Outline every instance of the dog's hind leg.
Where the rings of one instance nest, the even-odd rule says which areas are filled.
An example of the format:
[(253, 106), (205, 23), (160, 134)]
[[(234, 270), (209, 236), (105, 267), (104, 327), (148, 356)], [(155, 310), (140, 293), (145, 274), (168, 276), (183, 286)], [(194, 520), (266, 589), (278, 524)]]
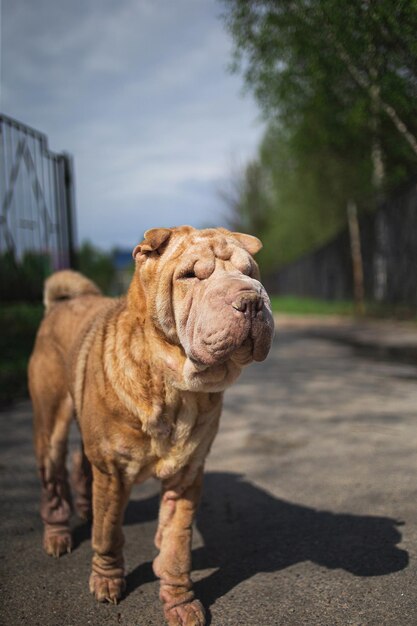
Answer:
[(58, 375), (58, 364), (50, 354), (48, 359), (32, 357), (29, 370), (29, 385), (34, 413), (34, 438), (36, 458), (41, 481), (41, 498), (40, 511), (44, 526), (43, 547), (49, 555), (57, 557), (71, 550), (72, 544), (69, 520), (71, 513), (71, 498), (66, 465), (67, 442), (70, 425), (73, 414), (73, 404), (70, 396), (63, 386), (63, 377)]
[(73, 496), (74, 507), (79, 517), (84, 520), (91, 520), (92, 516), (92, 472), (91, 465), (85, 454), (83, 445), (81, 443), (81, 449), (73, 453), (72, 458), (71, 481), (74, 497)]

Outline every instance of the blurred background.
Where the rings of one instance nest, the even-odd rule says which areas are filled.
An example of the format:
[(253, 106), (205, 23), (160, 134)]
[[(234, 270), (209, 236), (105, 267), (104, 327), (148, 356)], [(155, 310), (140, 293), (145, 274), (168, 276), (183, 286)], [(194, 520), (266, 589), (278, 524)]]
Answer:
[(395, 317), (415, 320), (417, 305), (417, 58), (417, 7), (414, 1), (360, 0), (345, 3), (329, 0), (282, 2), (278, 0), (175, 0), (108, 0), (64, 3), (58, 0), (1, 0), (0, 183), (0, 277), (1, 321), (0, 370), (1, 404), (26, 392), (26, 363), (42, 312), (42, 284), (51, 271), (71, 266), (85, 273), (112, 296), (125, 292), (133, 270), (131, 251), (148, 227), (190, 224), (196, 227), (223, 226), (257, 235), (265, 243), (258, 260), (276, 312)]

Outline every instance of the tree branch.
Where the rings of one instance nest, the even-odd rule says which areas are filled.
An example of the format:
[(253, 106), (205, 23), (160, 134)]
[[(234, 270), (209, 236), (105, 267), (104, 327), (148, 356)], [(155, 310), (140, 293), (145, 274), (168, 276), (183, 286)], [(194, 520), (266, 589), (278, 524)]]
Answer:
[[(338, 55), (341, 61), (345, 64), (348, 71), (357, 84), (371, 95), (372, 84), (360, 71), (355, 65), (350, 56), (341, 43), (338, 41), (329, 27), (325, 16), (323, 16), (327, 32)], [(399, 132), (409, 144), (417, 157), (417, 138), (410, 132), (405, 123), (401, 120), (394, 107), (384, 101), (378, 92), (378, 100), (380, 108), (387, 114)]]

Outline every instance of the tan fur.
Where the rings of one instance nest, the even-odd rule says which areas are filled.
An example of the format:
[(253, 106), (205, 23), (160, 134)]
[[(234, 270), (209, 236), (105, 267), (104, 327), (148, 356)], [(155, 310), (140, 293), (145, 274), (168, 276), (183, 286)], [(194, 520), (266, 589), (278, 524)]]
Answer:
[(221, 410), (223, 390), (236, 379), (244, 365), (266, 357), (272, 339), (273, 327), (269, 301), (258, 279), (258, 269), (251, 255), (262, 246), (256, 238), (220, 229), (197, 231), (188, 226), (174, 229), (151, 229), (135, 249), (136, 271), (126, 299), (103, 298), (95, 284), (76, 272), (66, 271), (55, 274), (45, 282), (45, 313), (29, 365), (29, 384), (34, 410), (35, 448), (42, 484), (41, 514), (45, 524), (44, 546), (47, 553), (56, 556), (72, 549), (69, 521), (71, 502), (65, 463), (68, 428), (74, 410), (82, 433), (83, 451), (75, 457), (72, 480), (78, 512), (85, 518), (90, 514), (91, 462), (92, 467), (93, 545), (94, 553), (89, 587), (98, 600), (117, 602), (124, 589), (123, 541), (122, 522), (132, 484), (153, 476), (161, 479), (163, 491), (156, 543), (161, 551), (153, 566), (161, 581), (161, 595), (168, 624), (204, 625), (203, 606), (194, 598), (190, 576), (191, 527), (199, 497), (204, 462), (217, 431)]
[(53, 275), (45, 281), (44, 296), (44, 304), (47, 312), (55, 302), (83, 295), (99, 295), (100, 291), (95, 284), (80, 273), (69, 270), (65, 270)]

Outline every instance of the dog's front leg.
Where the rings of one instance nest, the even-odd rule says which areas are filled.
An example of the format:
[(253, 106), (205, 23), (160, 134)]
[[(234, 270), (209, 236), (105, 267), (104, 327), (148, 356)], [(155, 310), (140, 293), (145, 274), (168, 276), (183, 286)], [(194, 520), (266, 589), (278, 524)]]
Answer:
[(186, 486), (180, 483), (173, 486), (168, 482), (163, 485), (159, 519), (159, 524), (155, 542), (160, 551), (153, 564), (154, 571), (161, 581), (160, 597), (163, 602), (165, 616), (170, 626), (204, 626), (205, 622), (204, 611), (200, 602), (195, 599), (190, 575), (191, 571), (191, 553), (192, 525), (200, 497), (202, 481), (202, 468), (192, 483)]
[(124, 539), (122, 529), (123, 518), (131, 487), (119, 474), (105, 474), (93, 466), (93, 533), (92, 544), (93, 548), (92, 571), (90, 578), (90, 590), (100, 602), (106, 601), (116, 603), (122, 596), (125, 588), (123, 550)]

